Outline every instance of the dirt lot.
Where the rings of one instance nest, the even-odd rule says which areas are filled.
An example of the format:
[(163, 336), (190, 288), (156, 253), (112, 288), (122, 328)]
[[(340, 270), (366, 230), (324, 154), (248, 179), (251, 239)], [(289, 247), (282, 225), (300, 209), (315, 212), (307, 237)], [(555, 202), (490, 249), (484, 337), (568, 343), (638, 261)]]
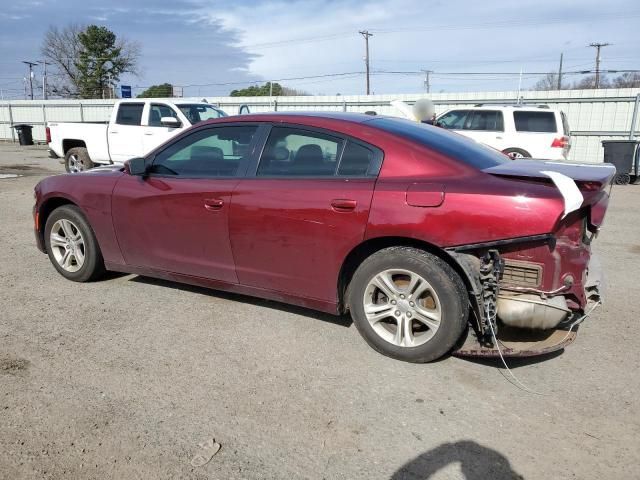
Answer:
[[(607, 303), (581, 329), (577, 342), (562, 353), (533, 362), (513, 364), (516, 376), (543, 396), (524, 392), (507, 381), (496, 364), (451, 358), (429, 365), (406, 364), (380, 356), (366, 345), (348, 320), (275, 303), (132, 276), (117, 276), (91, 285), (66, 282), (34, 246), (31, 215), (33, 186), (42, 176), (63, 171), (57, 161), (47, 159), (43, 149), (28, 149), (0, 144), (0, 174), (21, 174), (19, 178), (0, 178), (0, 216), (3, 226), (0, 259), (0, 478), (36, 478), (169, 478), (266, 479), (270, 478), (543, 479), (627, 479), (640, 477), (639, 338), (637, 331), (640, 291), (640, 186), (615, 187), (605, 229), (595, 245), (608, 278)], [(190, 460), (200, 452), (199, 444), (213, 437), (223, 448), (205, 466), (193, 467)]]

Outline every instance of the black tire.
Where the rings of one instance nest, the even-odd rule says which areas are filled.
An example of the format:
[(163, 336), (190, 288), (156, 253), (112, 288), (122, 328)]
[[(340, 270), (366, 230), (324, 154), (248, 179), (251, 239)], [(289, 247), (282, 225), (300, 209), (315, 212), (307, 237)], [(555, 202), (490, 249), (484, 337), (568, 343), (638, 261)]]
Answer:
[(94, 167), (95, 165), (90, 158), (88, 151), (85, 147), (76, 147), (68, 150), (65, 155), (65, 168), (68, 173), (76, 173), (88, 170)]
[[(77, 282), (87, 282), (96, 280), (103, 276), (106, 271), (102, 255), (94, 233), (88, 222), (78, 207), (74, 205), (64, 205), (54, 210), (49, 216), (45, 225), (44, 236), (45, 246), (50, 260), (53, 265), (60, 274), (69, 280)], [(83, 242), (84, 261), (79, 269), (74, 272), (67, 271), (59, 263), (55, 256), (51, 243), (51, 232), (55, 224), (60, 220), (69, 220), (77, 229), (81, 235)]]
[(619, 173), (621, 174), (617, 174), (614, 178), (614, 183), (617, 185), (628, 185), (632, 180), (631, 175), (627, 173)]
[[(467, 292), (464, 284), (459, 275), (445, 262), (436, 256), (415, 248), (407, 247), (391, 247), (379, 251), (369, 257), (358, 267), (348, 288), (347, 299), (352, 318), (359, 332), (371, 347), (382, 354), (403, 361), (418, 363), (434, 361), (448, 353), (460, 338), (466, 327), (469, 313)], [(395, 345), (381, 337), (370, 324), (365, 314), (364, 300), (367, 287), (372, 279), (381, 272), (393, 269), (401, 269), (414, 272), (424, 278), (433, 288), (439, 300), (441, 308), (441, 316), (440, 325), (431, 339), (424, 344), (413, 347)]]
[(508, 148), (502, 151), (502, 152), (507, 155), (511, 157), (512, 159), (521, 158), (531, 158), (531, 154), (525, 150), (518, 148)]

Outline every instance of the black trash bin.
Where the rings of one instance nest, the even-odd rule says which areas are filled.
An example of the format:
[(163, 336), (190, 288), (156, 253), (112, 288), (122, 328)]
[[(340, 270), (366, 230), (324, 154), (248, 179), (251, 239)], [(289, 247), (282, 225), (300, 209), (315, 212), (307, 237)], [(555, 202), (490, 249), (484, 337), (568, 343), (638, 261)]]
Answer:
[(34, 145), (32, 133), (33, 126), (25, 124), (19, 124), (12, 127), (16, 129), (20, 145)]
[(615, 184), (626, 185), (632, 181), (635, 183), (638, 178), (639, 172), (639, 160), (640, 148), (638, 148), (640, 140), (603, 140), (602, 144), (604, 148), (604, 161), (613, 164), (616, 168), (616, 175), (614, 179)]

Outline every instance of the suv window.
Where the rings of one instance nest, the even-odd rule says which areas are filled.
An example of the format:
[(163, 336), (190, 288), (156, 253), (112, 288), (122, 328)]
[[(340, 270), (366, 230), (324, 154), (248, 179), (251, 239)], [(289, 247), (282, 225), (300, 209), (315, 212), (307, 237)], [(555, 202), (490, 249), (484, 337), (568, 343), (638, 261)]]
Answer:
[(455, 110), (444, 114), (437, 121), (437, 125), (443, 128), (450, 129), (463, 129), (469, 110)]
[(548, 111), (515, 111), (513, 112), (516, 131), (553, 133), (557, 132), (557, 127), (554, 112)]
[(256, 126), (230, 126), (213, 128), (198, 131), (179, 140), (155, 156), (150, 173), (165, 175), (192, 177), (226, 177), (238, 175), (240, 166), (245, 157), (250, 152), (249, 147), (257, 128)]
[(141, 125), (142, 114), (144, 107), (144, 103), (121, 103), (119, 106), (116, 121), (117, 124), (126, 125)]
[(162, 126), (161, 118), (165, 117), (169, 117), (178, 118), (176, 112), (170, 107), (166, 105), (162, 104), (152, 104), (149, 111), (148, 126)]
[(336, 173), (337, 159), (342, 143), (342, 139), (322, 133), (287, 127), (273, 127), (262, 153), (256, 176), (332, 176)]
[(485, 110), (477, 110), (471, 111), (463, 130), (488, 131), (504, 131), (504, 126), (503, 115), (501, 111)]

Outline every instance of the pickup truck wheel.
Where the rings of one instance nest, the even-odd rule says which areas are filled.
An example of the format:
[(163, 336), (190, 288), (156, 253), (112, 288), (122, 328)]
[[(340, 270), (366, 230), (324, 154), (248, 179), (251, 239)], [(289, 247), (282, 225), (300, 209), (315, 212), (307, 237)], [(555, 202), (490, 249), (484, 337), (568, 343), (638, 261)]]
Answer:
[(356, 271), (349, 286), (347, 296), (351, 315), (358, 330), (370, 346), (384, 355), (404, 361), (420, 363), (433, 361), (445, 355), (459, 339), (467, 325), (468, 305), (466, 288), (458, 274), (443, 260), (419, 249), (407, 247), (390, 247), (377, 252), (366, 259)]
[(513, 159), (527, 158), (531, 158), (531, 154), (525, 150), (517, 148), (509, 148), (504, 150), (501, 152), (507, 155)]
[(51, 262), (59, 273), (67, 279), (78, 282), (85, 282), (95, 280), (104, 274), (105, 270), (103, 258), (93, 231), (79, 208), (71, 205), (64, 205), (54, 210), (49, 216), (45, 226), (44, 237), (46, 249)]
[(77, 147), (69, 149), (65, 155), (65, 168), (68, 173), (76, 173), (90, 169), (94, 167), (94, 163), (90, 159), (87, 149), (83, 147)]

